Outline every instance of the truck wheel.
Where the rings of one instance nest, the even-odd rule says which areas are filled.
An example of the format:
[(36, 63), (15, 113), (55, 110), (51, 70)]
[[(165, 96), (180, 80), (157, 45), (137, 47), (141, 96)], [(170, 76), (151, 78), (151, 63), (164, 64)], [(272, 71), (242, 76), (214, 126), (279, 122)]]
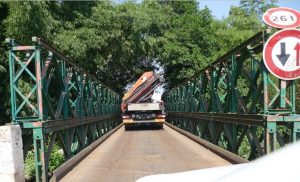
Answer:
[(156, 125), (156, 128), (159, 129), (163, 129), (163, 123), (160, 123)]
[(131, 130), (129, 129), (131, 128), (127, 125), (124, 125), (125, 131)]

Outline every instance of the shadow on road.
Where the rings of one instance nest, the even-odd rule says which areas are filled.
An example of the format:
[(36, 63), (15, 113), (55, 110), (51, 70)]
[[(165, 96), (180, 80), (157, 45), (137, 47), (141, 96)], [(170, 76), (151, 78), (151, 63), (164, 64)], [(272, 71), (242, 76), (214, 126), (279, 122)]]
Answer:
[(138, 125), (134, 126), (126, 127), (125, 131), (139, 131), (154, 130), (164, 130), (163, 127), (159, 126), (143, 125)]

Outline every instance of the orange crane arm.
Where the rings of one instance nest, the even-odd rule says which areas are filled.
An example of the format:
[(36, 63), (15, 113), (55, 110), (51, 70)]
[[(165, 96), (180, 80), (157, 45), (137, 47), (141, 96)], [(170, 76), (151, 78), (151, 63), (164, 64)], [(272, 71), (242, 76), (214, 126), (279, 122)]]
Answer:
[(130, 97), (131, 97), (135, 90), (148, 80), (153, 77), (154, 74), (153, 71), (149, 71), (151, 72), (145, 72), (136, 82), (132, 87), (124, 96), (122, 99), (122, 101), (124, 101), (128, 99)]
[(149, 72), (145, 72), (136, 82), (132, 87), (124, 96), (122, 99), (122, 103), (121, 108), (123, 112), (126, 111), (128, 103), (137, 103), (144, 102), (148, 101), (151, 97), (153, 93), (155, 88), (160, 84), (161, 80), (161, 78), (155, 74), (153, 73), (155, 72), (151, 71)]

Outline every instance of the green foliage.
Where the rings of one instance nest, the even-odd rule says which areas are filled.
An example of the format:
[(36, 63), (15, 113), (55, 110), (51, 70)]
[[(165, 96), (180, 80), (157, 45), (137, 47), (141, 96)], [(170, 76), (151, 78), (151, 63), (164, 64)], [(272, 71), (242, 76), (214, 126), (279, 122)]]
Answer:
[(244, 159), (248, 159), (250, 155), (251, 147), (248, 141), (247, 137), (244, 137), (242, 141), (241, 146), (240, 146), (238, 151), (238, 155), (244, 158)]
[(55, 144), (53, 148), (53, 151), (51, 152), (49, 164), (49, 171), (51, 172), (53, 171), (62, 164), (65, 160), (63, 155), (62, 148), (61, 150), (57, 144)]
[(31, 150), (30, 151), (29, 150), (25, 159), (25, 175), (30, 176), (35, 176), (35, 165), (34, 152), (35, 151)]
[[(10, 103), (8, 97), (4, 97), (7, 95), (9, 95), (9, 88), (7, 85), (8, 82), (9, 84), (9, 77), (7, 77), (8, 73), (7, 72), (7, 62), (5, 61), (1, 61), (3, 62), (0, 62), (0, 99), (0, 126), (4, 124), (8, 121), (9, 121), (10, 116), (9, 109)], [(5, 53), (3, 57), (1, 55), (0, 60), (5, 60), (5, 56), (6, 56)], [(0, 51), (4, 51), (5, 50), (0, 47)]]
[[(53, 149), (50, 156), (49, 167), (49, 172), (52, 172), (58, 167), (65, 161), (63, 154), (61, 151), (61, 150), (57, 144), (54, 144)], [(29, 151), (28, 151), (25, 162), (25, 175), (28, 176), (35, 176), (35, 158), (33, 149)]]
[(5, 32), (6, 36), (14, 38), (25, 43), (31, 43), (31, 37), (35, 36), (40, 37), (51, 39), (51, 34), (53, 29), (54, 21), (50, 15), (46, 1), (37, 1), (35, 2), (31, 1), (26, 2), (9, 2), (8, 5), (9, 13), (8, 17), (4, 20)]
[(7, 4), (3, 2), (0, 2), (0, 42), (1, 40), (0, 47), (0, 104), (0, 125), (2, 125), (9, 121), (10, 115), (8, 111), (9, 107), (9, 97), (6, 96), (9, 95), (9, 88), (7, 87), (7, 83), (9, 83), (9, 78), (7, 77), (8, 73), (7, 74), (8, 67), (8, 63), (6, 59), (5, 49), (4, 44), (4, 39), (5, 39), (3, 22), (6, 18), (8, 13)]
[(244, 11), (247, 15), (255, 15), (259, 17), (257, 18), (262, 18), (263, 13), (268, 9), (277, 6), (274, 4), (278, 2), (278, 0), (241, 0), (240, 2), (240, 6)]
[(172, 2), (164, 4), (165, 8), (171, 7), (172, 11), (170, 24), (170, 28), (166, 29), (162, 41), (162, 46), (158, 55), (161, 62), (165, 69), (165, 77), (170, 88), (185, 79), (190, 77), (213, 60), (210, 60), (214, 52), (213, 51), (216, 39), (215, 40), (212, 27), (213, 19), (209, 9), (197, 10), (197, 4), (193, 1), (187, 1), (185, 2)]
[(128, 1), (122, 4), (115, 4), (110, 1), (88, 2), (70, 2), (66, 1), (56, 2), (39, 1), (35, 2), (8, 2), (0, 7), (6, 7), (8, 14), (3, 23), (6, 36), (13, 37), (22, 41), (28, 43), (33, 35), (45, 38), (58, 47), (78, 64), (99, 78), (107, 85), (121, 93), (127, 84), (136, 80), (142, 72), (155, 69), (155, 62), (160, 63), (164, 69), (168, 88), (173, 86), (195, 74), (205, 66), (236, 45), (249, 37), (261, 29), (260, 15), (265, 9), (274, 5), (275, 0), (263, 1), (252, 0), (248, 1), (242, 0), (239, 7), (232, 7), (228, 18), (221, 20), (214, 20), (209, 9), (205, 8), (200, 10), (196, 1), (159, 1), (147, 1), (137, 4), (132, 1)]
[[(164, 68), (164, 76), (167, 83), (167, 89), (194, 75), (217, 58), (257, 32), (262, 28), (260, 18), (261, 14), (266, 8), (274, 6), (275, 0), (261, 1), (253, 0), (249, 1), (241, 0), (240, 7), (231, 7), (228, 18), (221, 20), (215, 20), (208, 8), (199, 9), (197, 1), (169, 1), (159, 0), (155, 1), (147, 0), (138, 4), (130, 1), (120, 4), (115, 4), (110, 1), (86, 2), (49, 1), (15, 2), (0, 3), (0, 16), (3, 28), (3, 37), (12, 37), (26, 43), (31, 43), (31, 37), (36, 36), (44, 38), (62, 51), (79, 65), (95, 75), (107, 85), (121, 94), (127, 84), (135, 81), (143, 72), (157, 68), (157, 62)], [(0, 74), (5, 74), (4, 67), (7, 71), (8, 65), (0, 65)]]

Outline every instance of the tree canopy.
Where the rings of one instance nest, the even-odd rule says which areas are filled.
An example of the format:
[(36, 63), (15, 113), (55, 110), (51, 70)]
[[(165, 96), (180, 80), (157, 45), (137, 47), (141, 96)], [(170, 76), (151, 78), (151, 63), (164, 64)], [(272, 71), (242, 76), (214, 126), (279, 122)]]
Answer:
[[(102, 1), (85, 1), (81, 2), (59, 1), (0, 2), (0, 27), (1, 53), (2, 61), (0, 65), (0, 92), (9, 95), (8, 87), (4, 85), (8, 82), (7, 73), (8, 67), (3, 42), (6, 37), (14, 38), (25, 43), (30, 43), (32, 36), (42, 37), (63, 52), (72, 60), (99, 78), (102, 82), (121, 94), (122, 94), (127, 84), (135, 81), (143, 72), (155, 69), (159, 66), (163, 68), (167, 89), (192, 76), (208, 64), (241, 42), (262, 29), (261, 16), (266, 9), (275, 5), (275, 0), (241, 0), (238, 7), (232, 6), (227, 18), (220, 20), (216, 19), (208, 8), (199, 9), (199, 2), (194, 0), (188, 1), (145, 0), (140, 3), (129, 1), (119, 4), (107, 0)], [(1, 102), (6, 104), (0, 113), (6, 113), (1, 118), (9, 119), (8, 113), (9, 97), (1, 97)]]

